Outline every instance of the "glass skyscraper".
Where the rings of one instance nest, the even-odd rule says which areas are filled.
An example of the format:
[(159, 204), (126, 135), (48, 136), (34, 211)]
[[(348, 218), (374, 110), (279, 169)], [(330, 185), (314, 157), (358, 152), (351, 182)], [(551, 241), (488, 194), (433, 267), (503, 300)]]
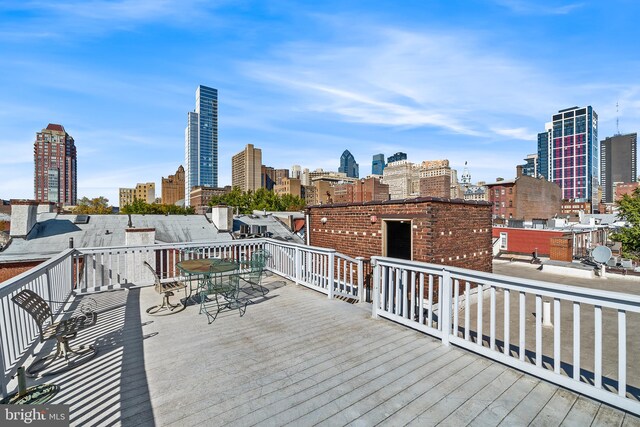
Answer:
[(349, 150), (345, 150), (342, 154), (340, 159), (340, 163), (339, 172), (346, 173), (347, 177), (359, 178), (359, 166), (356, 162), (354, 157)]
[(195, 186), (201, 186), (218, 187), (218, 107), (217, 90), (200, 84), (196, 91), (196, 104), (195, 111), (188, 113), (188, 122), (185, 132), (185, 206), (189, 205), (191, 189)]
[(562, 110), (553, 116), (551, 124), (547, 126), (547, 132), (538, 134), (538, 172), (548, 180), (556, 183), (561, 187), (563, 199), (581, 202), (592, 202), (592, 209), (596, 208), (597, 201), (593, 200), (597, 193), (599, 178), (598, 131), (598, 116), (591, 106), (585, 107), (574, 107)]
[(374, 156), (373, 154), (372, 165), (372, 174), (375, 175), (383, 175), (383, 173), (385, 166), (385, 158), (384, 154), (375, 154)]

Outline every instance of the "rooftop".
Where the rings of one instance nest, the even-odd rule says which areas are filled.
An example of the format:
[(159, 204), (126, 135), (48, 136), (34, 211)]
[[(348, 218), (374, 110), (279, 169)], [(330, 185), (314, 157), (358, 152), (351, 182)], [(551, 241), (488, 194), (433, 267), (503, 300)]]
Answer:
[(236, 312), (223, 312), (210, 326), (194, 305), (172, 316), (153, 317), (146, 314), (144, 309), (158, 302), (158, 295), (150, 288), (115, 291), (93, 295), (100, 309), (98, 326), (84, 331), (79, 340), (87, 343), (97, 338), (99, 352), (95, 359), (85, 365), (46, 380), (61, 387), (52, 403), (69, 403), (72, 425), (303, 425), (434, 425), (441, 422), (447, 425), (526, 425), (533, 421), (545, 425), (640, 425), (639, 418), (459, 348), (443, 346), (440, 341), (392, 322), (371, 319), (370, 304), (350, 304), (334, 300), (273, 275), (267, 279), (268, 297), (255, 299), (242, 318)]

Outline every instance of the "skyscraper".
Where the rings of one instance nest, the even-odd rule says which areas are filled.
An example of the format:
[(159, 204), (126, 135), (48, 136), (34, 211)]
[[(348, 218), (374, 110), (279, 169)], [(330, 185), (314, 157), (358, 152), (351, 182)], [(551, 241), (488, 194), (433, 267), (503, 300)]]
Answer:
[(372, 174), (375, 175), (383, 175), (383, 173), (385, 166), (385, 159), (384, 154), (375, 154), (374, 156), (373, 154), (372, 165)]
[(251, 144), (247, 144), (244, 150), (243, 150), (232, 157), (232, 187), (238, 187), (244, 191), (254, 191), (262, 187), (262, 177), (261, 170), (262, 162), (261, 149), (255, 147)]
[(345, 150), (342, 154), (340, 159), (340, 163), (339, 172), (346, 173), (347, 177), (355, 178), (359, 178), (359, 166), (356, 162), (354, 156), (348, 151), (350, 150)]
[(612, 137), (608, 137), (604, 140), (600, 142), (600, 154), (601, 182), (603, 193), (602, 201), (605, 203), (614, 203), (614, 187), (616, 183), (629, 183), (637, 181), (637, 133), (622, 135), (616, 135)]
[(217, 187), (218, 183), (218, 113), (217, 90), (200, 84), (196, 91), (196, 104), (195, 111), (188, 113), (188, 122), (185, 132), (185, 204), (188, 206), (190, 189), (195, 186), (202, 186)]
[(538, 154), (530, 154), (526, 156), (522, 171), (523, 175), (529, 176), (537, 178), (538, 162)]
[(407, 154), (403, 152), (398, 152), (393, 155), (387, 158), (387, 164), (389, 163), (407, 159)]
[[(598, 116), (591, 106), (585, 107), (573, 107), (561, 110), (552, 117), (551, 130), (547, 125), (547, 132), (538, 135), (539, 173), (548, 180), (556, 183), (562, 188), (562, 198), (579, 202), (592, 202), (592, 211), (597, 205), (594, 199), (597, 195), (599, 169), (598, 142)], [(546, 169), (547, 175), (543, 174)]]
[(62, 125), (56, 124), (49, 124), (46, 128), (36, 134), (36, 140), (34, 144), (34, 197), (36, 201), (53, 202), (68, 205), (76, 205), (77, 199), (77, 166), (76, 149), (73, 138), (67, 133)]

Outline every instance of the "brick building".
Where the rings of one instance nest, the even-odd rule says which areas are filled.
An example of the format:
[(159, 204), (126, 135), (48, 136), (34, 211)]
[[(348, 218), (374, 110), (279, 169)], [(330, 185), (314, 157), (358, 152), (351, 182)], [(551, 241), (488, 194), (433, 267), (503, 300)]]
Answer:
[(534, 218), (549, 218), (561, 212), (562, 194), (559, 186), (542, 178), (535, 178), (522, 174), (522, 166), (517, 166), (517, 179), (498, 181), (487, 185), (488, 196), (489, 202), (493, 204), (493, 218), (532, 220)]
[(203, 207), (207, 207), (213, 196), (223, 195), (228, 193), (232, 190), (231, 186), (226, 186), (222, 188), (218, 187), (196, 186), (191, 189), (190, 195), (190, 206), (195, 208), (197, 212), (203, 208)]
[(302, 197), (302, 191), (301, 180), (296, 178), (283, 178), (280, 182), (273, 187), (273, 191), (280, 196), (287, 194), (294, 195), (292, 196)]
[(436, 175), (427, 177), (420, 178), (420, 197), (426, 197), (451, 198), (451, 175)]
[(77, 204), (77, 155), (75, 143), (73, 137), (67, 133), (62, 125), (49, 123), (46, 128), (36, 134), (36, 139), (34, 143), (34, 199), (43, 202), (52, 202), (63, 205), (72, 206)]
[(473, 269), (488, 272), (492, 270), (491, 208), (490, 203), (484, 202), (429, 198), (315, 206), (307, 208), (309, 219), (309, 245), (330, 248), (353, 257), (386, 256)]
[(181, 200), (184, 201), (185, 195), (184, 193), (185, 189), (185, 170), (181, 164), (174, 175), (170, 175), (166, 178), (162, 177), (161, 182), (161, 199), (163, 204), (172, 205)]

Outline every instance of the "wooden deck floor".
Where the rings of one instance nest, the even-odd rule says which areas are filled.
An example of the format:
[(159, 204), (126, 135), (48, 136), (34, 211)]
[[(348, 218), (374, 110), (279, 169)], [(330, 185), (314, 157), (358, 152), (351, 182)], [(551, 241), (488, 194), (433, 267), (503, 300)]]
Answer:
[(87, 342), (98, 340), (99, 354), (92, 362), (48, 380), (61, 388), (53, 403), (70, 403), (72, 425), (250, 426), (255, 425), (352, 425), (356, 426), (499, 425), (640, 425), (637, 417), (584, 397), (455, 347), (444, 347), (437, 340), (386, 320), (372, 320), (369, 307), (328, 300), (325, 296), (273, 276), (268, 278), (268, 298), (257, 298), (241, 318), (237, 311), (221, 313), (211, 326), (195, 305), (178, 314), (162, 317), (148, 316), (144, 310), (159, 301), (152, 288), (109, 292), (94, 296), (100, 305), (99, 326), (87, 330), (79, 339)]

